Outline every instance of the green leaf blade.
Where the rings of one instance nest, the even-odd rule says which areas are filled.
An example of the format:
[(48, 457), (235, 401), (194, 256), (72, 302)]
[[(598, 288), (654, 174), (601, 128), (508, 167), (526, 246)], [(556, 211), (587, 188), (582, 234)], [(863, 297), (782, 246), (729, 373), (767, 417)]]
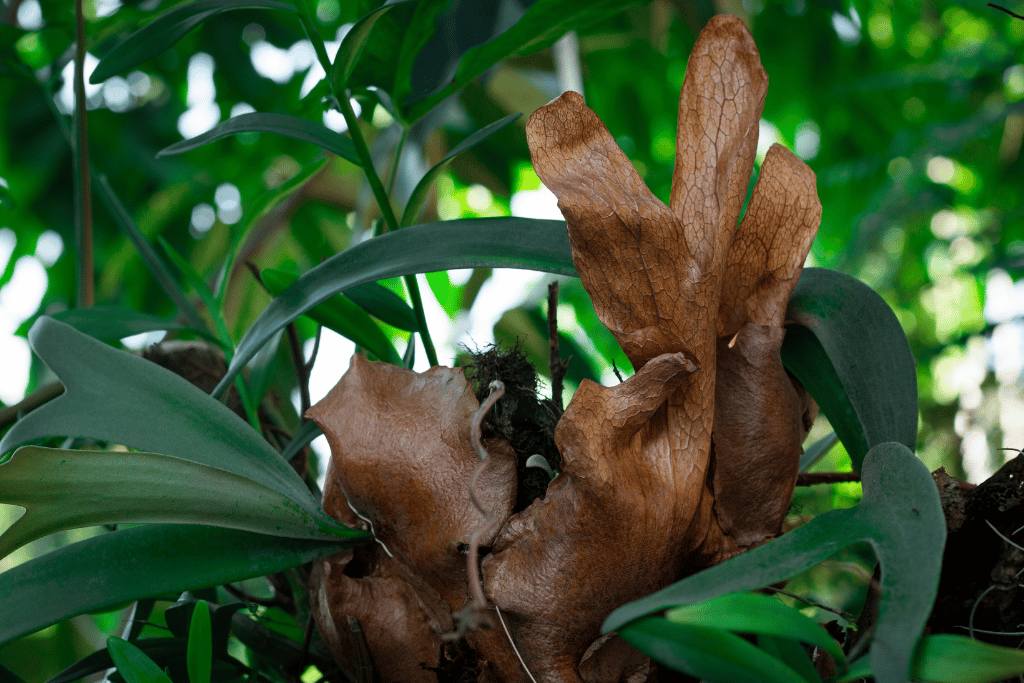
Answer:
[(777, 600), (768, 596), (743, 593), (734, 593), (721, 596), (701, 603), (676, 607), (667, 611), (666, 618), (676, 623), (695, 625), (746, 633), (783, 637), (804, 642), (824, 649), (838, 662), (845, 662), (845, 656), (836, 642), (816, 622)]
[(801, 678), (791, 668), (738, 636), (716, 628), (679, 624), (660, 617), (649, 617), (635, 622), (619, 630), (619, 635), (637, 649), (669, 667), (712, 683), (791, 683)]
[(364, 539), (367, 534), (308, 515), (285, 495), (234, 473), (166, 455), (152, 453), (62, 450), (30, 446), (19, 449), (8, 462), (0, 466), (0, 503), (25, 507), (27, 512), (0, 536), (0, 559), (23, 545), (56, 531), (112, 523), (194, 523), (240, 529), (274, 536), (352, 540)]
[(237, 530), (191, 525), (148, 525), (105, 534), (72, 544), (19, 565), (0, 574), (0, 645), (79, 614), (98, 611), (135, 600), (176, 595), (183, 590), (195, 590), (279, 572), (337, 551), (341, 546), (335, 542), (274, 537)]
[(244, 9), (261, 9), (295, 11), (294, 4), (277, 0), (195, 0), (171, 9), (130, 35), (102, 58), (90, 77), (89, 83), (98, 84), (111, 77), (125, 72), (141, 64), (171, 47), (192, 30), (208, 19), (223, 12)]
[(115, 636), (110, 636), (107, 641), (107, 646), (114, 664), (127, 683), (171, 683), (170, 679), (160, 668), (157, 664), (135, 645)]
[(797, 323), (788, 327), (782, 351), (783, 362), (817, 401), (851, 456), (855, 470), (860, 471), (867, 450), (882, 443), (898, 441), (912, 450), (916, 445), (918, 418), (918, 399), (915, 364), (907, 339), (895, 315), (881, 297), (866, 285), (847, 275), (829, 269), (806, 268), (789, 302), (786, 319)]
[(189, 683), (210, 683), (212, 666), (213, 650), (213, 638), (209, 605), (205, 600), (198, 600), (193, 610), (188, 636), (186, 656), (186, 661)]
[(0, 441), (0, 455), (33, 439), (58, 436), (88, 437), (123, 445), (141, 451), (164, 454), (222, 469), (253, 480), (285, 495), (315, 517), (323, 514), (299, 477), (260, 435), (228, 408), (175, 374), (139, 357), (111, 347), (47, 316), (40, 317), (29, 331), (29, 344), (67, 388), (64, 394), (21, 418)]
[(240, 341), (225, 377), (214, 393), (218, 395), (248, 361), (277, 331), (304, 313), (340, 292), (364, 283), (393, 277), (455, 268), (506, 267), (575, 275), (564, 222), (521, 218), (488, 218), (460, 220), (423, 224), (375, 237), (338, 254), (308, 271), (271, 302)]
[(184, 153), (237, 133), (252, 132), (264, 132), (277, 134), (294, 139), (315, 144), (327, 151), (337, 155), (356, 165), (361, 166), (359, 158), (351, 139), (326, 127), (322, 124), (299, 117), (283, 114), (257, 112), (238, 115), (220, 123), (212, 129), (198, 136), (175, 143), (159, 151), (157, 157), (170, 156)]
[(453, 148), (443, 159), (428, 170), (416, 185), (404, 210), (401, 221), (401, 226), (406, 227), (414, 223), (418, 218), (421, 212), (422, 205), (430, 188), (437, 177), (455, 157), (504, 128), (519, 118), (521, 114), (514, 114), (505, 117), (486, 126), (475, 132)]
[[(306, 315), (318, 323), (333, 330), (371, 352), (380, 359), (396, 365), (401, 365), (401, 358), (390, 339), (361, 307), (340, 293), (307, 311)], [(298, 278), (277, 269), (265, 269), (260, 276), (269, 291), (275, 296), (280, 294)]]

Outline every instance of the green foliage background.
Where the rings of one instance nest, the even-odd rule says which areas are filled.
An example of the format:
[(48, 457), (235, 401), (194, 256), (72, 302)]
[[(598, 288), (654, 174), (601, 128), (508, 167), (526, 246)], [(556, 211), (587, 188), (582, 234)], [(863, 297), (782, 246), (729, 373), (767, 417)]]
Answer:
[[(1020, 383), (1021, 325), (1014, 310), (986, 320), (983, 308), (990, 286), (1019, 278), (1024, 257), (1020, 147), (1024, 133), (1024, 23), (979, 2), (755, 0), (716, 3), (661, 0), (613, 12), (579, 31), (579, 52), (588, 104), (599, 114), (655, 193), (667, 200), (671, 181), (677, 101), (690, 48), (706, 18), (717, 12), (737, 12), (751, 27), (771, 82), (763, 117), (782, 143), (803, 153), (817, 174), (824, 218), (812, 251), (814, 264), (848, 272), (881, 293), (902, 322), (918, 363), (921, 421), (917, 453), (931, 469), (940, 465), (962, 477), (961, 440), (966, 434), (988, 448), (990, 469), (1002, 462), (997, 447), (1022, 447)], [(210, 282), (232, 245), (233, 226), (218, 222), (202, 236), (190, 229), (192, 211), (224, 182), (238, 186), (244, 208), (322, 157), (313, 145), (270, 134), (244, 134), (174, 157), (155, 158), (156, 151), (181, 140), (176, 123), (186, 108), (188, 59), (198, 51), (213, 56), (216, 99), (223, 121), (240, 101), (257, 110), (321, 120), (324, 84), (300, 101), (301, 72), (281, 85), (256, 74), (248, 53), (261, 38), (284, 50), (304, 39), (297, 20), (280, 11), (241, 10), (216, 16), (141, 68), (152, 84), (126, 111), (114, 112), (96, 95), (89, 116), (91, 157), (149, 239), (164, 238)], [(0, 279), (6, 286), (20, 257), (34, 254), (39, 236), (53, 230), (64, 240), (64, 255), (47, 268), (48, 287), (38, 313), (54, 314), (74, 305), (75, 277), (72, 164), (69, 143), (51, 98), (61, 79), (54, 76), (69, 60), (74, 20), (70, 3), (42, 0), (43, 28), (27, 32), (14, 28), (20, 2), (5, 0), (0, 15), (0, 165), (0, 226), (12, 229), (17, 241)], [(243, 242), (243, 255), (259, 266), (303, 272), (372, 231), (379, 217), (357, 167), (333, 156), (313, 182), (280, 205)], [(511, 113), (528, 114), (557, 94), (550, 49), (511, 58), (466, 86), (450, 104), (426, 116), (407, 136), (405, 156), (436, 163), (468, 134)], [(507, 214), (513, 192), (536, 187), (523, 134), (524, 117), (455, 159), (440, 177), (422, 220)], [(95, 206), (97, 302), (170, 316), (175, 309), (101, 204)], [(0, 661), (30, 680), (41, 680), (99, 646), (116, 625), (116, 615), (100, 615), (57, 626), (0, 652)], [(394, 72), (397, 46), (375, 39), (351, 78), (384, 176), (400, 135), (374, 93), (361, 87)], [(175, 3), (126, 3), (102, 18), (100, 4), (86, 2), (88, 49), (100, 57), (140, 22)], [(600, 354), (578, 350), (570, 380), (599, 375), (610, 364), (629, 367), (595, 317), (577, 284), (562, 292)], [(271, 300), (240, 270), (231, 281), (224, 311), (236, 340)], [(541, 301), (503, 317), (495, 336), (507, 340), (522, 337), (545, 373)], [(489, 271), (479, 270), (465, 286), (453, 286), (445, 275), (425, 277), (424, 296), (434, 295), (452, 318), (469, 309)], [(330, 37), (380, 3), (322, 0), (316, 9), (321, 34)], [(857, 487), (838, 485), (829, 493), (798, 491), (794, 512), (853, 503)], [(417, 179), (414, 168), (398, 169), (395, 194), (408, 196)], [(282, 397), (291, 394), (286, 361), (271, 385)], [(482, 209), (469, 198), (474, 185), (487, 187), (494, 199)], [(28, 392), (52, 378), (35, 358)], [(1010, 339), (1008, 361), (992, 355), (992, 338)], [(839, 446), (820, 468), (848, 467)], [(413, 7), (395, 9), (381, 20), (382, 36), (391, 20)], [(303, 319), (299, 334), (312, 338), (315, 326)], [(807, 151), (816, 134), (821, 146), (812, 157)], [(416, 85), (429, 91), (428, 73)], [(25, 336), (34, 315), (16, 333)]]

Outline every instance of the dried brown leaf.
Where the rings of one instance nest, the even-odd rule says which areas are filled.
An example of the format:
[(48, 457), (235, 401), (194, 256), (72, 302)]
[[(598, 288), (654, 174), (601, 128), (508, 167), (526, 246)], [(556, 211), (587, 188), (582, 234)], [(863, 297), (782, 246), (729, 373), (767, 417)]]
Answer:
[(781, 363), (780, 351), (785, 332), (782, 325), (790, 295), (797, 282), (820, 221), (821, 212), (812, 171), (801, 160), (780, 145), (773, 145), (765, 158), (745, 216), (730, 247), (718, 318), (718, 349), (713, 440), (715, 456), (714, 491), (716, 513), (721, 526), (740, 546), (748, 546), (778, 535), (794, 489), (803, 442), (817, 409), (803, 387), (789, 378)]
[[(475, 531), (485, 525), (486, 518), (471, 502), (467, 485), (479, 461), (470, 439), (470, 424), (479, 404), (461, 369), (435, 367), (421, 374), (383, 363), (370, 362), (356, 353), (347, 372), (333, 390), (307, 413), (325, 433), (332, 451), (322, 507), (335, 518), (351, 524), (369, 523), (380, 545), (355, 550), (358, 572), (350, 564), (330, 564), (325, 572), (331, 615), (356, 615), (368, 633), (378, 625), (407, 635), (432, 633), (429, 648), (442, 633), (451, 629), (451, 613), (461, 608), (469, 598), (464, 551)], [(485, 440), (492, 462), (479, 476), (475, 491), (482, 504), (501, 520), (510, 515), (516, 494), (516, 457), (506, 441)], [(379, 641), (366, 637), (375, 660), (394, 657)], [(409, 666), (419, 666), (423, 642), (409, 643)], [(482, 539), (483, 544), (490, 544), (497, 530)]]

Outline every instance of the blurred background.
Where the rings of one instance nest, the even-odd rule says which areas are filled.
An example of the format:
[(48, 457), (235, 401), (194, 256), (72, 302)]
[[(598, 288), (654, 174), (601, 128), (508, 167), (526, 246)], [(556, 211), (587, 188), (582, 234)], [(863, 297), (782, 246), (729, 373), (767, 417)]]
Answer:
[[(525, 116), (456, 159), (438, 179), (422, 221), (509, 215), (560, 218), (555, 202), (530, 166), (523, 128), (527, 115), (568, 88), (581, 90), (655, 194), (668, 201), (673, 164), (678, 96), (690, 50), (701, 27), (716, 12), (738, 13), (752, 29), (770, 84), (760, 131), (758, 164), (773, 141), (788, 146), (815, 170), (824, 216), (807, 265), (838, 269), (862, 279), (886, 299), (904, 327), (917, 361), (920, 396), (919, 455), (931, 470), (944, 465), (952, 475), (979, 483), (1024, 445), (1024, 285), (1018, 282), (1024, 266), (1024, 160), (1024, 22), (981, 2), (858, 0), (660, 0), (636, 5), (562, 39), (550, 48), (510, 59), (477, 78), (406, 131), (387, 110), (385, 95), (368, 86), (353, 92), (377, 165), (401, 207), (423, 172), (472, 132), (512, 112)], [(245, 10), (221, 14), (136, 71), (87, 87), (92, 158), (148, 238), (164, 237), (212, 282), (234, 241), (241, 239), (238, 262), (301, 272), (374, 233), (380, 214), (357, 168), (333, 156), (310, 180), (240, 237), (239, 222), (256, 197), (281, 185), (324, 156), (314, 145), (269, 134), (240, 134), (177, 157), (155, 159), (154, 152), (245, 111), (280, 112), (316, 119), (343, 133), (341, 114), (324, 110), (322, 72), (296, 20), (282, 12)], [(10, 407), (53, 378), (30, 352), (25, 334), (37, 316), (73, 306), (75, 284), (72, 159), (65, 130), (73, 104), (70, 80), (74, 20), (70, 3), (53, 0), (3, 0), (0, 17), (0, 403)], [(521, 271), (480, 269), (420, 276), (430, 326), (442, 364), (494, 342), (518, 343), (547, 375), (547, 275)], [(95, 203), (96, 300), (170, 317), (175, 309), (100, 203)], [(573, 355), (566, 395), (585, 377), (615, 383), (614, 367), (628, 375), (631, 366), (597, 319), (577, 280), (563, 279), (558, 314), (563, 356)], [(130, 28), (176, 4), (164, 1), (85, 0), (90, 55), (85, 74)], [(232, 273), (224, 312), (237, 339), (271, 300), (243, 266)], [(35, 638), (33, 648), (54, 647), (54, 658), (21, 675), (39, 681), (105, 631), (99, 615), (68, 631)], [(530, 0), (452, 3), (453, 26), (499, 29), (515, 21)], [(325, 330), (310, 385), (313, 402), (327, 393), (347, 367), (353, 343)], [(374, 1), (318, 0), (315, 17), (330, 51)], [(854, 504), (860, 493), (856, 484), (797, 491), (794, 515)], [(272, 390), (296, 404), (295, 381), (284, 345)], [(424, 50), (463, 49), (479, 37), (453, 29), (440, 32)], [(1, 570), (71, 538), (47, 539), (0, 563)], [(848, 469), (849, 461), (838, 445), (817, 469)], [(317, 328), (305, 317), (298, 324), (309, 357)], [(162, 339), (162, 332), (122, 341), (134, 350)], [(0, 654), (6, 666), (18, 659), (16, 643)], [(368, 59), (387, 59), (386, 46), (368, 50)], [(408, 334), (390, 329), (400, 353)], [(811, 439), (829, 431), (819, 424)]]

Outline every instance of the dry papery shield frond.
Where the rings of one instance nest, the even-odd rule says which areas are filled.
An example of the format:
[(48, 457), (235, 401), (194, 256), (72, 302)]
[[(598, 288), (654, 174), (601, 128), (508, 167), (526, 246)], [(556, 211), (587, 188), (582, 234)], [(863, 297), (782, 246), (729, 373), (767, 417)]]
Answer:
[(473, 488), (495, 524), (480, 541), (492, 551), (481, 561), (482, 590), (503, 621), (470, 631), (463, 640), (445, 640), (471, 596), (464, 550), (489, 519), (470, 502), (469, 481), (478, 462), (469, 428), (479, 403), (460, 370), (436, 367), (421, 374), (356, 357), (338, 386), (309, 413), (327, 435), (332, 451), (323, 507), (342, 522), (372, 528), (379, 543), (348, 551), (317, 566), (313, 605), (317, 623), (338, 662), (354, 680), (371, 665), (382, 681), (492, 680), (525, 681), (527, 668), (538, 681), (644, 681), (649, 662), (616, 639), (598, 639), (600, 624), (611, 610), (778, 535), (792, 495), (803, 441), (817, 408), (804, 390), (783, 368), (780, 358), (785, 310), (821, 218), (813, 172), (778, 144), (768, 151), (742, 223), (735, 228), (751, 175), (768, 81), (751, 35), (739, 18), (717, 15), (701, 33), (691, 55), (681, 93), (674, 181), (668, 207), (651, 193), (598, 117), (576, 92), (567, 92), (529, 117), (527, 135), (535, 170), (555, 195), (567, 222), (575, 265), (603, 324), (610, 329), (634, 365), (635, 375), (610, 388), (583, 381), (554, 432), (563, 467), (542, 498), (515, 514), (516, 456), (502, 439), (483, 440), (492, 460)]

